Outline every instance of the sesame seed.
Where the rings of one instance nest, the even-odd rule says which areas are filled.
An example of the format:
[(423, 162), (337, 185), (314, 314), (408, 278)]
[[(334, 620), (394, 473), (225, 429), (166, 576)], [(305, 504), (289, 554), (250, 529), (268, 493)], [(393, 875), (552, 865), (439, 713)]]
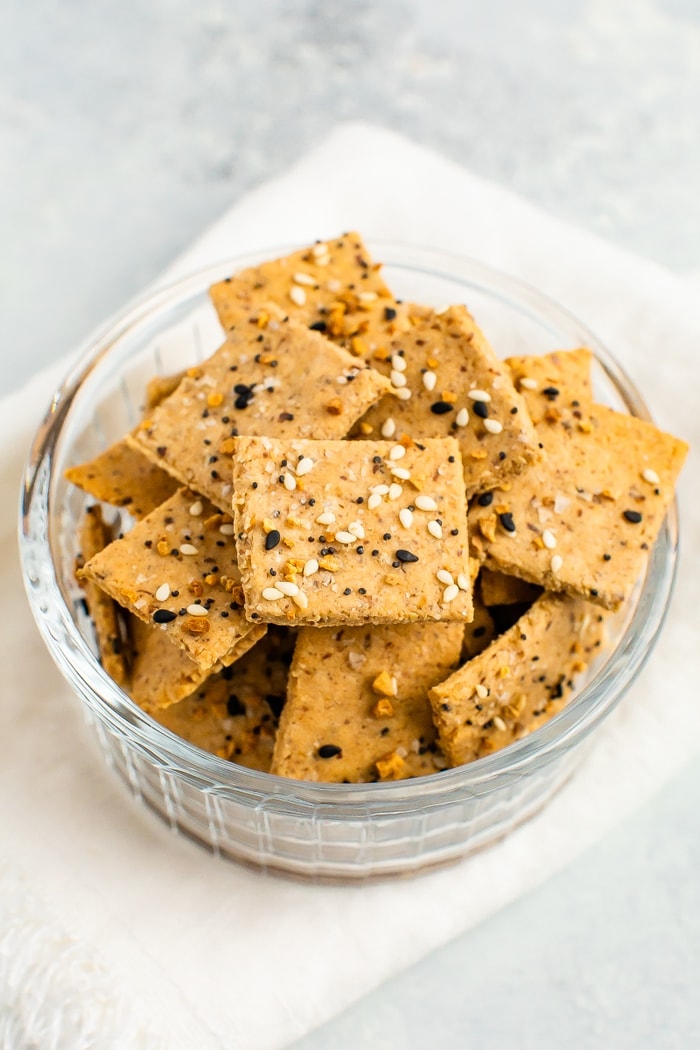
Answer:
[(388, 500), (393, 501), (397, 499), (402, 495), (403, 489), (401, 485), (397, 483), (393, 483), (389, 486), (388, 493)]
[(186, 610), (189, 615), (197, 617), (206, 616), (208, 613), (208, 609), (202, 605), (196, 604), (192, 604), (188, 606)]
[(437, 379), (435, 372), (431, 371), (424, 372), (422, 377), (424, 388), (429, 392), (433, 391), (436, 385)]
[(232, 523), (223, 523), (219, 528), (220, 534), (228, 536), (232, 536), (234, 533), (234, 527)]
[(443, 534), (441, 525), (437, 520), (432, 520), (428, 522), (427, 528), (430, 535), (437, 539), (441, 539)]
[(520, 387), (529, 390), (536, 390), (538, 386), (538, 383), (536, 379), (528, 377), (521, 378), (519, 383)]
[(473, 408), (474, 414), (483, 419), (488, 419), (488, 407), (486, 403), (478, 401), (473, 403)]
[(450, 403), (442, 400), (439, 400), (431, 405), (430, 408), (432, 413), (438, 415), (445, 414), (453, 410), (454, 406)]
[(170, 587), (168, 583), (162, 583), (158, 588), (155, 593), (156, 600), (162, 602), (166, 600), (170, 595)]
[(299, 285), (314, 286), (316, 283), (315, 279), (311, 275), (301, 272), (293, 274), (293, 281)]
[(409, 470), (405, 468), (398, 466), (391, 465), (389, 468), (391, 474), (395, 477), (401, 480), (410, 480), (411, 474)]
[(298, 463), (296, 469), (296, 473), (298, 477), (304, 476), (310, 472), (314, 465), (314, 461), (308, 457), (303, 457)]
[(318, 516), (315, 520), (317, 524), (328, 525), (334, 523), (336, 519), (334, 514), (331, 512), (324, 512)]
[(635, 524), (639, 524), (642, 520), (642, 515), (639, 511), (633, 510), (624, 510), (623, 513), (623, 517), (629, 522)]
[(303, 306), (306, 302), (306, 294), (302, 287), (295, 285), (289, 290), (289, 298), (296, 306)]
[[(371, 487), (370, 492), (381, 496), (389, 494), (389, 486), (383, 483), (381, 483)], [(381, 462), (381, 459), (378, 460)]]
[(660, 478), (657, 472), (650, 468), (646, 468), (642, 473), (642, 478), (650, 484), (655, 485), (660, 485)]
[(455, 424), (459, 427), (463, 427), (467, 425), (469, 420), (469, 415), (466, 407), (462, 407), (457, 413), (455, 420)]
[(396, 425), (394, 419), (390, 417), (383, 422), (381, 429), (382, 438), (391, 439), (395, 435), (396, 429)]
[(390, 381), (395, 388), (401, 388), (407, 386), (407, 378), (402, 372), (392, 369), (390, 373)]
[(453, 583), (446, 587), (443, 593), (442, 602), (446, 604), (450, 603), (459, 595), (459, 588)]
[(415, 500), (415, 504), (418, 509), (424, 511), (438, 511), (438, 506), (434, 498), (419, 493)]
[(482, 700), (487, 698), (489, 694), (489, 690), (483, 683), (478, 683), (475, 687), (476, 694)]
[(399, 518), (401, 525), (405, 528), (410, 529), (413, 523), (413, 514), (408, 508), (404, 508), (399, 511)]
[(406, 371), (407, 365), (405, 359), (396, 353), (391, 359), (391, 364), (393, 369), (398, 372), (402, 372)]
[(477, 502), (479, 506), (486, 507), (490, 506), (492, 504), (494, 496), (492, 492), (489, 491), (482, 494), (477, 498)]
[(348, 531), (361, 540), (365, 539), (365, 531), (363, 527), (361, 522), (357, 521), (353, 521), (348, 526)]
[(556, 538), (553, 532), (549, 529), (545, 529), (542, 533), (542, 537), (541, 537), (545, 547), (550, 550), (555, 548), (557, 544)]
[(275, 585), (275, 589), (280, 590), (284, 596), (293, 597), (299, 593), (299, 589), (297, 584), (287, 581), (276, 581)]
[(307, 595), (303, 591), (299, 590), (291, 596), (294, 602), (299, 608), (303, 609), (307, 609), (309, 603)]
[(410, 399), (412, 395), (411, 391), (408, 387), (404, 387), (395, 391), (396, 397), (400, 400), (406, 400)]
[(452, 574), (448, 571), (444, 569), (439, 569), (436, 573), (437, 580), (447, 586), (453, 585), (454, 581)]
[(396, 552), (396, 557), (400, 563), (410, 563), (417, 562), (419, 559), (417, 555), (405, 549), (398, 549)]
[(491, 402), (491, 395), (487, 392), (483, 390), (479, 389), (474, 389), (469, 391), (467, 395), (470, 399), (474, 401), (487, 402)]
[(340, 543), (348, 545), (357, 542), (358, 537), (357, 537), (352, 533), (348, 531), (341, 531), (336, 533), (335, 538)]
[(313, 558), (306, 561), (303, 571), (303, 576), (308, 577), (316, 573), (319, 569), (319, 564), (317, 559)]
[(515, 533), (516, 529), (512, 514), (511, 512), (505, 512), (498, 515), (501, 524), (505, 531), (511, 533)]
[(339, 746), (331, 744), (324, 744), (318, 748), (318, 754), (321, 759), (329, 759), (342, 754), (342, 750)]
[(262, 593), (262, 597), (266, 600), (271, 601), (277, 600), (283, 597), (283, 592), (277, 589), (277, 587), (268, 587), (263, 589)]
[(469, 579), (462, 573), (460, 573), (457, 578), (457, 583), (459, 588), (467, 593), (470, 589)]
[(289, 473), (285, 473), (283, 482), (284, 486), (288, 491), (292, 491), (296, 489), (297, 485), (296, 480), (293, 475)]
[(193, 556), (199, 553), (197, 548), (193, 545), (189, 543), (183, 543), (179, 549), (181, 554), (189, 556)]
[(507, 729), (506, 723), (504, 721), (501, 717), (497, 715), (493, 717), (493, 723), (495, 728), (502, 732)]
[(265, 550), (269, 551), (277, 547), (281, 539), (281, 533), (277, 530), (273, 529), (265, 536)]
[(191, 504), (189, 508), (189, 514), (196, 517), (201, 515), (203, 511), (203, 503), (199, 500), (197, 500)]
[(493, 434), (497, 434), (501, 433), (503, 429), (503, 425), (497, 420), (488, 418), (484, 420), (484, 426), (487, 431)]
[(153, 621), (158, 624), (165, 624), (171, 622), (176, 619), (176, 613), (165, 609), (158, 609), (153, 615)]
[(373, 510), (380, 506), (382, 502), (382, 497), (379, 493), (374, 493), (369, 496), (367, 503), (368, 509)]
[(319, 242), (312, 247), (311, 252), (315, 259), (328, 255), (329, 250), (327, 244), (324, 242)]
[(369, 291), (359, 292), (357, 297), (359, 301), (368, 303), (373, 302), (377, 300), (378, 296), (376, 292)]
[(405, 456), (406, 450), (404, 446), (400, 444), (397, 444), (392, 447), (389, 453), (389, 459), (395, 461), (400, 459)]
[(562, 567), (563, 563), (563, 559), (561, 555), (555, 554), (552, 558), (550, 563), (551, 571), (555, 574), (559, 572)]

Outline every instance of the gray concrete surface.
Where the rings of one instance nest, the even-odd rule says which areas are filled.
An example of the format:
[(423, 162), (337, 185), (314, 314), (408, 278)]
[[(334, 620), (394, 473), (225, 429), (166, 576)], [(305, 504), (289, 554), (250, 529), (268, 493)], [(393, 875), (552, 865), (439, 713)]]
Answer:
[[(360, 117), (398, 129), (566, 218), (682, 272), (700, 269), (700, 134), (700, 4), (695, 0), (399, 0), (257, 0), (253, 2), (138, 0), (115, 2), (0, 0), (0, 394), (8, 391), (82, 340), (94, 326), (147, 283), (221, 211), (260, 180), (280, 171), (342, 119)], [(401, 976), (298, 1045), (300, 1050), (442, 1046), (448, 1048), (683, 1048), (700, 1044), (698, 886), (700, 769), (696, 764), (614, 835), (544, 887)]]

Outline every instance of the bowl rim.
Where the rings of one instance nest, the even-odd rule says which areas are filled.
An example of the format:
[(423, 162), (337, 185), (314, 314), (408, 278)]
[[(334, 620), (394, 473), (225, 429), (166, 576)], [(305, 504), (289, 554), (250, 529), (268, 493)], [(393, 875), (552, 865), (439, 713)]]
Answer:
[[(535, 763), (550, 762), (583, 738), (616, 707), (644, 665), (661, 630), (672, 595), (677, 566), (678, 517), (675, 499), (650, 554), (636, 605), (617, 642), (592, 677), (555, 716), (533, 732), (498, 751), (467, 764), (412, 779), (368, 784), (340, 784), (294, 780), (241, 766), (204, 751), (172, 733), (141, 710), (106, 673), (76, 625), (57, 578), (48, 531), (41, 538), (44, 556), (41, 596), (49, 592), (69, 646), (64, 645), (50, 628), (31, 577), (29, 558), (32, 520), (37, 511), (37, 483), (43, 469), (49, 473), (43, 510), (51, 517), (53, 454), (72, 405), (84, 381), (115, 345), (145, 322), (187, 299), (205, 294), (209, 285), (240, 269), (296, 250), (295, 245), (251, 251), (206, 267), (137, 297), (89, 336), (55, 394), (31, 444), (20, 493), (19, 522), (20, 555), (29, 602), (42, 637), (59, 669), (88, 707), (128, 738), (130, 745), (160, 766), (175, 769), (182, 778), (223, 795), (249, 794), (297, 811), (321, 809), (327, 817), (343, 818), (359, 808), (365, 816), (448, 803), (460, 797), (479, 794), (499, 783), (524, 776)], [(592, 330), (543, 292), (476, 259), (432, 248), (368, 239), (370, 253), (388, 266), (448, 280), (482, 291), (542, 323), (561, 326), (589, 348), (632, 414), (650, 421), (650, 412), (632, 380)]]

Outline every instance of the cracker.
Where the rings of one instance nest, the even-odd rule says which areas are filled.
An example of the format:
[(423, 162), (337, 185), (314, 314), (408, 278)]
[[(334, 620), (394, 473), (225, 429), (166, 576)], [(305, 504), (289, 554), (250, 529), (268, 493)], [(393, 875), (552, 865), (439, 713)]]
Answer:
[(479, 584), (482, 601), (486, 607), (519, 604), (530, 604), (538, 598), (542, 589), (517, 577), (483, 568), (480, 573)]
[(203, 750), (246, 767), (267, 772), (270, 768), (277, 723), (285, 698), (288, 669), (293, 647), (292, 633), (274, 629), (235, 664), (209, 679), (190, 697), (164, 710), (148, 711), (161, 725)]
[(604, 614), (599, 608), (582, 600), (554, 595), (543, 595), (513, 627), (494, 641), (489, 647), (428, 693), (441, 747), (451, 766), (461, 765), (504, 747), (537, 728), (559, 711), (569, 698), (575, 679), (597, 653), (602, 641)]
[(561, 421), (564, 413), (571, 425), (576, 426), (584, 420), (593, 403), (591, 378), (592, 352), (584, 347), (566, 351), (556, 351), (542, 356), (513, 356), (506, 360), (514, 385), (523, 395), (532, 421), (536, 425), (546, 421)]
[(97, 500), (127, 509), (132, 516), (138, 519), (143, 518), (172, 495), (178, 487), (178, 483), (165, 471), (155, 465), (139, 450), (120, 440), (92, 460), (68, 469), (65, 473), (67, 479)]
[[(230, 516), (220, 515), (213, 506), (187, 490), (179, 490), (176, 494), (141, 521), (123, 538), (116, 541), (88, 562), (82, 572), (118, 602), (147, 623), (157, 623), (170, 641), (184, 649), (201, 670), (211, 670), (251, 644), (251, 629), (256, 629), (245, 617)], [(160, 596), (160, 587), (168, 590), (167, 596)], [(203, 616), (196, 613), (199, 608), (208, 610)]]
[(305, 325), (313, 327), (357, 356), (365, 356), (384, 346), (395, 333), (407, 327), (406, 309), (396, 302), (380, 274), (380, 266), (372, 262), (366, 247), (358, 233), (347, 233), (341, 237), (326, 241), (240, 272), (210, 288), (209, 293), (225, 330), (251, 323), (263, 329), (271, 318), (288, 315)]
[[(129, 669), (125, 654), (124, 636), (116, 603), (91, 581), (81, 579), (89, 614), (92, 618), (100, 661), (107, 674), (123, 689), (129, 683)], [(99, 505), (93, 505), (86, 508), (80, 532), (80, 555), (78, 561), (80, 567), (112, 542), (112, 530), (104, 520)]]
[[(630, 593), (639, 576), (674, 495), (674, 485), (687, 451), (687, 445), (644, 421), (595, 404), (577, 408), (563, 403), (559, 408), (559, 396), (552, 395), (553, 415), (543, 417), (536, 427), (548, 459), (532, 467), (526, 475), (512, 479), (508, 491), (482, 494), (470, 507), (471, 543), (488, 568), (519, 577), (546, 588), (594, 600), (607, 608), (616, 609)], [(560, 353), (560, 368), (566, 368), (566, 354)]]
[(357, 417), (390, 387), (389, 381), (318, 334), (290, 319), (262, 332), (245, 326), (230, 333), (228, 341), (198, 369), (191, 369), (170, 398), (163, 402), (128, 440), (185, 484), (198, 491), (222, 509), (229, 510), (231, 501), (232, 437), (240, 433), (276, 437), (311, 437), (326, 439), (343, 437)]
[(413, 306), (413, 324), (409, 332), (396, 337), (380, 360), (373, 359), (373, 366), (391, 376), (396, 394), (383, 397), (361, 420), (364, 434), (370, 426), (374, 436), (397, 437), (404, 433), (417, 440), (451, 435), (458, 440), (464, 463), (464, 479), (468, 494), (491, 487), (512, 474), (519, 474), (540, 457), (535, 431), (522, 398), (515, 388), (508, 368), (496, 355), (464, 306), (454, 306), (441, 313)]
[(300, 629), (290, 673), (286, 703), (280, 722), (271, 771), (280, 775), (303, 780), (335, 782), (369, 782), (426, 775), (444, 767), (444, 761), (435, 745), (435, 730), (426, 693), (431, 686), (443, 680), (458, 663), (464, 630), (461, 624), (427, 623), (406, 626)]
[(234, 460), (234, 514), (238, 557), (248, 616), (259, 622), (338, 625), (446, 620), (469, 621), (472, 616), (469, 556), (461, 459), (454, 439), (431, 440), (408, 448), (388, 442), (312, 441), (238, 437)]
[(493, 640), (497, 633), (495, 624), (491, 613), (480, 598), (476, 590), (473, 594), (473, 603), (474, 613), (472, 621), (465, 625), (464, 635), (461, 658), (462, 662), (470, 659), (482, 652)]
[(151, 378), (146, 385), (145, 398), (145, 411), (151, 411), (174, 392), (181, 381), (186, 376), (186, 371), (182, 371), (170, 375), (162, 376), (157, 375)]

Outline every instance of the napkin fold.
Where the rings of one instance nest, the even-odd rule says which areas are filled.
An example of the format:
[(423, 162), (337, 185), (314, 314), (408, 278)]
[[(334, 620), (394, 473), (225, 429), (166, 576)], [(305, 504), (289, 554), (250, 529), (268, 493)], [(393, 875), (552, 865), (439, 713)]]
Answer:
[[(6, 613), (3, 624), (5, 650), (0, 718), (0, 1045), (105, 1050), (118, 1047), (214, 1050), (232, 1047), (275, 1050), (316, 1027), (387, 978), (552, 875), (645, 801), (698, 751), (700, 711), (692, 678), (700, 546), (697, 451), (692, 453), (681, 483), (683, 566), (666, 630), (649, 664), (617, 711), (607, 721), (579, 772), (542, 813), (499, 844), (457, 865), (419, 878), (345, 887), (307, 885), (238, 868), (173, 835), (127, 795), (103, 764), (84, 727), (80, 708), (44, 650), (24, 600), (14, 541), (16, 495), (28, 441), (66, 364), (62, 363), (7, 400), (0, 407), (0, 585)], [(163, 282), (242, 251), (310, 241), (356, 227), (367, 237), (424, 245), (472, 256), (533, 284), (582, 318), (603, 339), (643, 391), (658, 422), (700, 448), (699, 382), (700, 308), (696, 285), (549, 216), (512, 194), (389, 132), (359, 123), (340, 127), (285, 175), (261, 186), (223, 216), (163, 275)]]

